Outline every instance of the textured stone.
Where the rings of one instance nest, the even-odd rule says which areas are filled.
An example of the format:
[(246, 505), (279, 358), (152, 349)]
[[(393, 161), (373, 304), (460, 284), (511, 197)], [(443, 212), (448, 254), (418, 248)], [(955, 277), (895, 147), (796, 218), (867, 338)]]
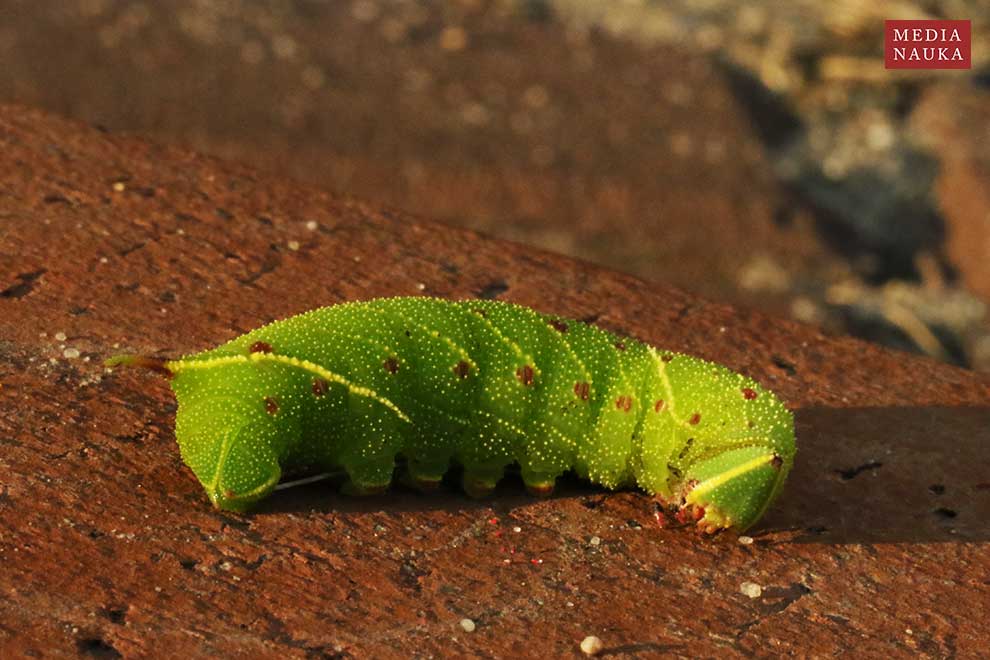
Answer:
[[(373, 20), (351, 2), (298, 5), (270, 0), (252, 2), (253, 12), (226, 11), (194, 0), (175, 0), (169, 4), (144, 3), (134, 15), (69, 3), (57, 14), (25, 5), (6, 17), (0, 33), (0, 98), (42, 107), (118, 130), (139, 131), (320, 185), (505, 238), (580, 257), (652, 280), (672, 283), (717, 299), (788, 309), (781, 292), (752, 291), (738, 286), (738, 273), (756, 254), (775, 259), (792, 279), (811, 282), (836, 261), (818, 241), (810, 220), (775, 182), (760, 141), (722, 70), (684, 46), (644, 49), (604, 34), (568, 33), (560, 23), (481, 3), (380, 3)], [(290, 36), (299, 45), (295, 58), (275, 58), (276, 46)], [(698, 219), (719, 219), (717, 232), (699, 230)], [(443, 49), (451, 34), (468, 41), (462, 49)], [(312, 71), (322, 72), (322, 85), (312, 85)]]
[[(973, 656), (985, 650), (990, 492), (985, 450), (990, 442), (990, 378), (694, 297), (675, 289), (275, 179), (242, 167), (8, 106), (0, 109), (0, 560), (0, 655), (283, 657), (574, 657), (583, 638), (598, 636), (608, 657), (818, 654)], [(687, 529), (656, 529), (648, 497), (634, 492), (609, 493), (569, 480), (551, 500), (530, 499), (518, 482), (507, 481), (492, 500), (476, 502), (451, 489), (425, 496), (402, 490), (369, 499), (344, 498), (320, 483), (278, 493), (252, 516), (213, 511), (178, 455), (172, 431), (174, 404), (165, 383), (146, 373), (103, 371), (101, 360), (120, 349), (174, 355), (205, 348), (274, 318), (345, 300), (409, 293), (451, 297), (492, 296), (599, 323), (664, 347), (696, 353), (751, 375), (776, 391), (797, 411), (799, 454), (785, 495), (743, 545), (728, 537), (700, 538)], [(745, 581), (761, 586), (759, 599), (739, 592)]]

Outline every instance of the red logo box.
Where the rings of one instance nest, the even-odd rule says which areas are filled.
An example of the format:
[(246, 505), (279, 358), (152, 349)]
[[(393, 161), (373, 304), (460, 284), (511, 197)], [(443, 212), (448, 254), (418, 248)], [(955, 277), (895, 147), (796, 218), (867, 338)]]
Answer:
[(885, 20), (885, 69), (971, 69), (971, 20)]

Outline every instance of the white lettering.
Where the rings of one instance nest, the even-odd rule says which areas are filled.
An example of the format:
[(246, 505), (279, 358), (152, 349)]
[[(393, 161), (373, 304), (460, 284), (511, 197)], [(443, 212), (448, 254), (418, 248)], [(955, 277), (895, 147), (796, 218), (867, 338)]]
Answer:
[(921, 47), (923, 48), (913, 47), (908, 51), (904, 48), (894, 47), (894, 61), (937, 62), (960, 61), (964, 61), (960, 48), (957, 47), (951, 50), (947, 47)]

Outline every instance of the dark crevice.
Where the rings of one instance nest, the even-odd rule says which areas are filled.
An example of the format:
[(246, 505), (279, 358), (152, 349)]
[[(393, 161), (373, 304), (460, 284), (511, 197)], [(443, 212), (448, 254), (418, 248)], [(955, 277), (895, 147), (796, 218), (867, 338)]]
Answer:
[(773, 365), (789, 374), (787, 375), (794, 376), (796, 373), (796, 366), (782, 357), (774, 354), (771, 358)]
[(509, 289), (509, 285), (503, 280), (495, 280), (482, 287), (477, 293), (478, 298), (492, 300), (497, 298)]
[(768, 616), (782, 612), (806, 595), (811, 593), (812, 590), (803, 584), (799, 583), (793, 583), (787, 587), (769, 587), (763, 590), (763, 600), (761, 603), (760, 608), (764, 616)]
[(38, 269), (40, 270), (19, 274), (15, 277), (20, 281), (0, 292), (0, 298), (9, 298), (20, 299), (27, 295), (33, 290), (35, 282), (46, 272), (46, 269)]
[(833, 471), (839, 475), (841, 479), (845, 481), (850, 480), (856, 477), (861, 473), (867, 470), (879, 469), (883, 464), (878, 461), (871, 461), (864, 464), (852, 468), (844, 469), (837, 469)]
[(133, 252), (140, 249), (144, 247), (148, 243), (145, 241), (140, 241), (117, 252), (117, 254), (122, 257), (126, 257)]
[(121, 624), (125, 623), (126, 617), (126, 608), (122, 607), (110, 607), (105, 610), (104, 614), (108, 620), (116, 624)]
[(77, 643), (77, 648), (80, 654), (91, 657), (108, 659), (113, 658), (122, 658), (121, 653), (114, 648), (111, 644), (100, 638), (96, 637), (80, 639)]
[[(265, 275), (274, 271), (281, 263), (281, 256), (276, 252), (269, 253), (265, 256), (259, 268), (255, 271), (244, 278), (239, 280), (242, 284), (248, 285), (253, 284), (259, 279)], [(275, 250), (275, 246), (271, 246)]]

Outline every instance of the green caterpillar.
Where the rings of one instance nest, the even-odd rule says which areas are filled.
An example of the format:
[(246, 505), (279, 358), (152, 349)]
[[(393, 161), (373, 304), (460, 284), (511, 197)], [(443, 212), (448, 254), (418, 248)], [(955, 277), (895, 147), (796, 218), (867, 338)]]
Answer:
[(504, 302), (399, 297), (325, 307), (264, 326), (211, 350), (174, 360), (119, 355), (106, 363), (147, 367), (168, 375), (177, 398), (176, 435), (182, 455), (217, 508), (243, 511), (271, 493), (285, 472), (303, 469), (344, 470), (349, 477), (347, 488), (354, 493), (380, 492), (390, 484), (398, 457), (404, 458), (406, 480), (425, 490), (435, 488), (453, 461), (463, 466), (463, 486), (471, 496), (490, 494), (509, 465), (518, 463), (525, 486), (534, 494), (550, 494), (557, 478), (568, 469), (610, 490), (634, 484), (656, 497), (664, 510), (709, 532), (731, 527), (741, 532), (759, 519), (780, 490), (795, 456), (794, 419), (778, 398), (751, 379), (701, 359), (665, 351), (584, 324)]

